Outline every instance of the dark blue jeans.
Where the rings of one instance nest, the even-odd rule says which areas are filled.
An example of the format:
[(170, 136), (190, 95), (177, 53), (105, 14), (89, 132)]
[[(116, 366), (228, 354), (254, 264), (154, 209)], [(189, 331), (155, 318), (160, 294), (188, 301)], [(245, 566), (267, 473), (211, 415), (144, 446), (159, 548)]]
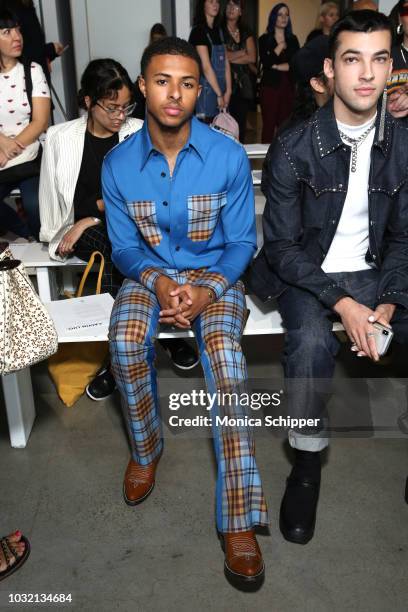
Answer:
[[(285, 377), (287, 383), (289, 416), (295, 418), (318, 419), (318, 424), (314, 427), (305, 427), (300, 430), (289, 431), (289, 439), (291, 446), (304, 450), (318, 451), (329, 444), (325, 427), (327, 423), (326, 405), (331, 391), (331, 380), (334, 374), (335, 358), (339, 349), (339, 343), (332, 329), (333, 322), (338, 319), (335, 313), (327, 308), (312, 294), (304, 290), (290, 286), (278, 299), (278, 305), (286, 330), (283, 362)], [(338, 284), (348, 291), (353, 298), (360, 303), (373, 309), (376, 302), (377, 285), (379, 272), (375, 269), (355, 272), (328, 274)], [(398, 308), (391, 323), (395, 335), (394, 340), (404, 344), (408, 342), (408, 312)]]
[[(39, 189), (39, 177), (37, 176), (19, 182), (0, 184), (0, 229), (11, 231), (17, 235), (26, 238), (33, 235), (38, 241), (40, 228), (39, 203), (38, 193)], [(24, 208), (29, 223), (24, 222), (15, 211), (15, 210), (3, 201), (15, 188), (20, 188)]]

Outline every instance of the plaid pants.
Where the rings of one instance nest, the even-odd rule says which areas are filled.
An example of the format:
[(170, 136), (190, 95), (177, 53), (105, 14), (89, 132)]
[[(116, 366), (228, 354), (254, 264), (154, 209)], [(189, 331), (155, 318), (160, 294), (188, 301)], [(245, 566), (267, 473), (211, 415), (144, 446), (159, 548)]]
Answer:
[[(112, 370), (123, 399), (125, 418), (134, 460), (143, 465), (149, 465), (162, 451), (162, 433), (158, 407), (156, 372), (153, 363), (155, 355), (154, 340), (159, 328), (159, 313), (161, 309), (155, 294), (133, 280), (127, 279), (123, 284), (113, 307), (109, 332)], [(217, 413), (226, 414), (224, 407), (215, 406), (212, 410), (213, 436), (218, 469), (216, 492), (216, 517), (217, 527), (220, 532), (236, 532), (249, 530), (255, 525), (268, 525), (267, 509), (254, 454), (254, 443), (250, 428), (217, 427), (215, 417)], [(193, 323), (208, 391), (215, 394), (217, 390), (228, 392), (245, 384), (247, 377), (246, 363), (240, 344), (246, 313), (244, 286), (240, 281), (226, 291), (222, 298), (209, 306)], [(198, 271), (186, 271), (166, 270), (166, 274), (180, 284), (192, 281)], [(228, 406), (229, 414), (237, 410), (242, 412), (242, 407), (232, 408)]]

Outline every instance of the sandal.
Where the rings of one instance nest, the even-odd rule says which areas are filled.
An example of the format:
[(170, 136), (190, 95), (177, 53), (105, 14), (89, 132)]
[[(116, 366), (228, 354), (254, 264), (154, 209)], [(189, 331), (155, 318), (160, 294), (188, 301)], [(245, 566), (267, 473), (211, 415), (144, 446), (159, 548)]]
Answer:
[[(11, 542), (8, 536), (0, 539), (0, 545), (7, 567), (4, 571), (0, 571), (0, 581), (8, 577), (23, 565), (27, 559), (30, 553), (30, 545), (28, 540), (23, 534), (18, 542)], [(25, 545), (24, 551), (19, 557), (15, 545), (15, 544), (23, 542)], [(15, 560), (13, 564), (11, 559), (14, 555)]]

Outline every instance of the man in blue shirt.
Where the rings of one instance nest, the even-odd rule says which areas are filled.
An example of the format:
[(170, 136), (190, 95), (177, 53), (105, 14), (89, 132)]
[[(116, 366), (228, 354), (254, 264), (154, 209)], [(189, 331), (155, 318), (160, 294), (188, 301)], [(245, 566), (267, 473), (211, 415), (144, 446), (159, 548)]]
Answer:
[[(108, 230), (112, 245), (112, 260), (126, 278), (114, 305), (110, 333), (112, 368), (127, 410), (126, 417), (132, 448), (132, 456), (125, 475), (124, 494), (126, 503), (134, 505), (144, 500), (153, 490), (156, 469), (162, 450), (161, 424), (159, 419), (153, 342), (161, 323), (195, 331), (208, 390), (213, 393), (240, 389), (247, 378), (246, 364), (240, 344), (246, 313), (244, 287), (239, 279), (251, 260), (256, 248), (254, 199), (249, 164), (244, 149), (234, 139), (201, 123), (192, 116), (199, 93), (200, 61), (195, 49), (184, 40), (168, 38), (149, 46), (142, 59), (141, 91), (146, 97), (146, 120), (143, 128), (111, 151), (105, 158), (102, 177)], [(211, 409), (214, 443), (218, 466), (216, 505), (217, 526), (225, 548), (227, 577), (235, 584), (261, 585), (265, 566), (254, 533), (254, 525), (267, 525), (267, 509), (254, 456), (254, 445), (249, 427), (237, 429), (217, 425), (216, 415), (243, 413), (241, 405), (227, 407), (220, 402)]]

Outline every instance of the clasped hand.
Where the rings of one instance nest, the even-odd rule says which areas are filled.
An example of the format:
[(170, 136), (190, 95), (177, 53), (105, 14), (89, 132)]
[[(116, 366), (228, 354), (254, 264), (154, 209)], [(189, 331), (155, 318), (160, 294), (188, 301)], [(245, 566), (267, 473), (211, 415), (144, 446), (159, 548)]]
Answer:
[(9, 161), (20, 155), (25, 148), (25, 146), (17, 140), (12, 138), (6, 137), (3, 134), (0, 140), (0, 167), (4, 167)]
[(203, 287), (198, 287), (187, 283), (180, 285), (168, 277), (160, 275), (155, 284), (156, 295), (161, 307), (159, 322), (165, 324), (174, 325), (182, 329), (191, 329), (191, 323), (211, 302), (208, 290)]

